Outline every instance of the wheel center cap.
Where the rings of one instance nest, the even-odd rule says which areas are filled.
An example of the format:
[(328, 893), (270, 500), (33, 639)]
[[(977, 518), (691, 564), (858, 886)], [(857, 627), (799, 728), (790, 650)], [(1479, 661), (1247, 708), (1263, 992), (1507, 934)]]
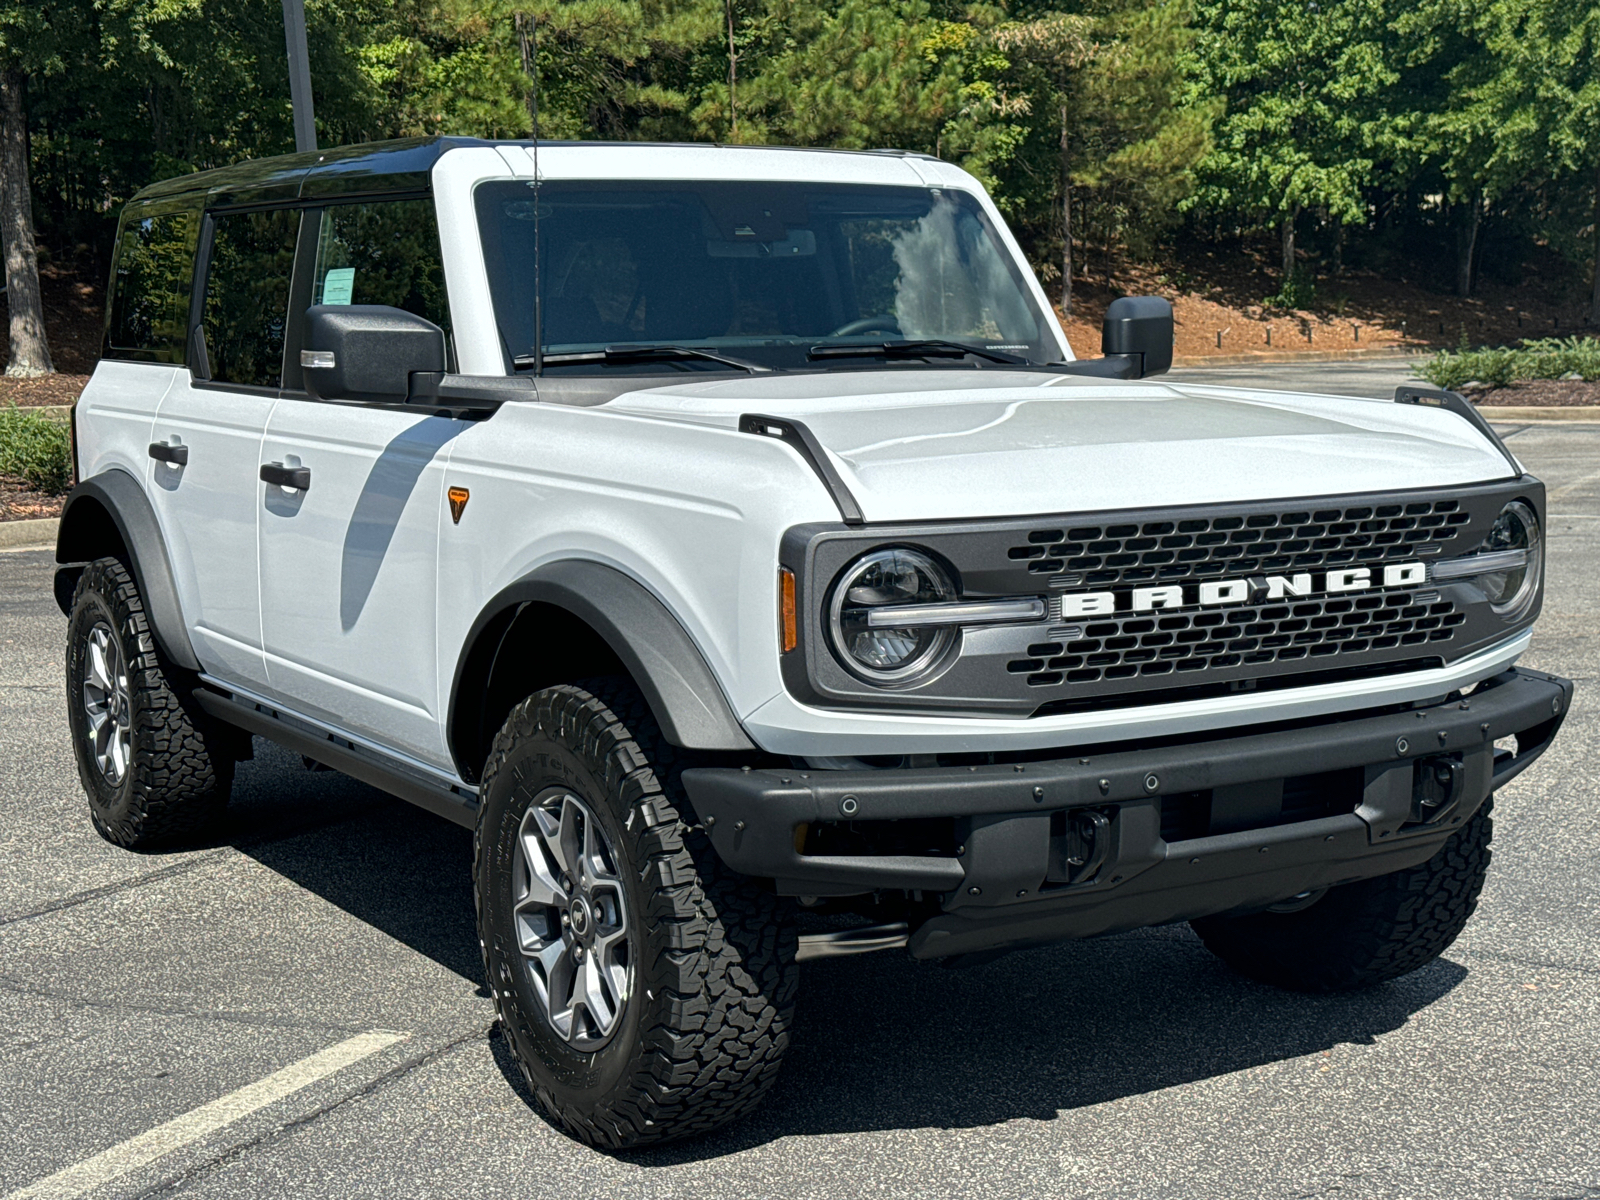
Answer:
[(588, 932), (591, 917), (587, 903), (580, 897), (575, 897), (572, 902), (569, 911), (570, 926), (575, 934), (582, 936)]

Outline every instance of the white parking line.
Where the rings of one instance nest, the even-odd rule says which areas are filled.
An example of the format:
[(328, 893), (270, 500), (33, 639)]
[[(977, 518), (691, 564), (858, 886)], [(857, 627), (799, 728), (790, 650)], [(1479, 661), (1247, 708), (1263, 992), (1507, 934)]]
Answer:
[(65, 1169), (10, 1194), (0, 1200), (66, 1200), (80, 1196), (120, 1176), (198, 1140), (254, 1112), (410, 1036), (404, 1033), (371, 1030), (341, 1042)]

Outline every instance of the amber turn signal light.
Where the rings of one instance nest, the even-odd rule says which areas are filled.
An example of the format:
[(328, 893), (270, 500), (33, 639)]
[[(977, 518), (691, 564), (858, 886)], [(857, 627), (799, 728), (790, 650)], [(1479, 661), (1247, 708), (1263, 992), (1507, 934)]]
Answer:
[(794, 574), (786, 568), (780, 568), (779, 573), (780, 603), (780, 627), (781, 647), (784, 654), (796, 648), (798, 639), (796, 609), (796, 588)]
[(446, 491), (453, 522), (458, 525), (470, 496), (468, 488), (452, 486)]

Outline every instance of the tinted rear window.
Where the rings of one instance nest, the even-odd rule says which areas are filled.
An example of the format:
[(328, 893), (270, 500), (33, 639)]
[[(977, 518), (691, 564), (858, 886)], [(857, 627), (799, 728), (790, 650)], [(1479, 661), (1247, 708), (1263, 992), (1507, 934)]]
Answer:
[(107, 330), (107, 357), (183, 364), (198, 221), (198, 214), (192, 211), (151, 212), (143, 207), (128, 210), (119, 236)]

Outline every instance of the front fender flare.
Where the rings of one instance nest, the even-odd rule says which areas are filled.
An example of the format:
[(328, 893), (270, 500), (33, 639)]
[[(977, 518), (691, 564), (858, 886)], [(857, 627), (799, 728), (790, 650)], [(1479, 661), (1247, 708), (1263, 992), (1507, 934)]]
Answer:
[(64, 614), (70, 612), (71, 592), (83, 564), (99, 557), (114, 556), (107, 520), (120, 542), (142, 598), (157, 647), (170, 663), (193, 672), (201, 668), (188, 635), (165, 541), (153, 507), (137, 479), (125, 469), (111, 468), (79, 483), (68, 496), (60, 522), (56, 552), (57, 571), (56, 598)]
[(501, 637), (519, 611), (528, 604), (547, 604), (564, 610), (588, 625), (611, 649), (639, 687), (667, 741), (680, 748), (713, 751), (755, 751), (698, 646), (662, 602), (635, 579), (614, 568), (589, 560), (565, 560), (546, 564), (500, 591), (482, 610), (465, 639), (452, 682), (447, 721), (448, 738), (460, 771), (473, 767), (461, 761), (462, 731), (474, 724), (474, 698), (463, 698), (462, 691), (487, 672)]

